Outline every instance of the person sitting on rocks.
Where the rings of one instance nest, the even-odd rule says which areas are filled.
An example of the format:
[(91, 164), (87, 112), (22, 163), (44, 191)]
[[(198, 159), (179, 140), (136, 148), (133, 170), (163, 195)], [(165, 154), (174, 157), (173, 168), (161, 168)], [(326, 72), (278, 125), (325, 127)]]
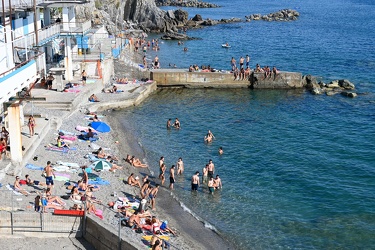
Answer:
[(246, 80), (248, 80), (251, 72), (251, 69), (248, 67), (246, 67), (244, 76)]
[(265, 78), (267, 78), (271, 77), (271, 71), (269, 67), (270, 66), (266, 66), (264, 69), (265, 74)]
[(255, 72), (260, 73), (258, 72), (263, 72), (263, 70), (260, 66), (259, 64), (256, 64)]
[(89, 97), (89, 101), (92, 102), (99, 102), (99, 101), (96, 95), (94, 94), (93, 94)]
[(134, 173), (131, 173), (127, 180), (128, 184), (131, 186), (139, 186), (137, 187), (141, 188), (141, 185), (139, 181), (139, 177), (138, 176), (134, 177)]
[(273, 67), (272, 72), (274, 75), (274, 80), (276, 78), (279, 73), (278, 69), (274, 66)]

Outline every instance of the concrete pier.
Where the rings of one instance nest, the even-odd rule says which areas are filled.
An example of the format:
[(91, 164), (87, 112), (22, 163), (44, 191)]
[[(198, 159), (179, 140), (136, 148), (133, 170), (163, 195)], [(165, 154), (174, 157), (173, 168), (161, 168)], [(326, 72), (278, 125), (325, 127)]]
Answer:
[(158, 87), (175, 87), (198, 88), (243, 88), (266, 89), (282, 89), (303, 88), (304, 86), (301, 73), (295, 72), (281, 72), (276, 75), (271, 74), (271, 76), (266, 78), (264, 73), (251, 73), (249, 79), (241, 80), (234, 80), (234, 77), (232, 73), (214, 72), (190, 72), (184, 69), (158, 69), (150, 71), (150, 79), (156, 81)]

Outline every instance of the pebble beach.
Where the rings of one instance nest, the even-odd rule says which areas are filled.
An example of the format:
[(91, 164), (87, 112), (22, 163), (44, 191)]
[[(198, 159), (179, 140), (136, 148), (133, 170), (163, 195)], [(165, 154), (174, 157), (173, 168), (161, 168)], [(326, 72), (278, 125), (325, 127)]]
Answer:
[[(120, 197), (131, 196), (139, 198), (140, 188), (129, 186), (125, 181), (132, 172), (141, 179), (145, 174), (150, 175), (150, 179), (153, 186), (160, 181), (151, 175), (148, 168), (136, 168), (125, 162), (124, 158), (128, 155), (134, 155), (143, 161), (144, 157), (142, 150), (135, 137), (124, 129), (117, 119), (111, 118), (111, 109), (96, 113), (101, 117), (100, 119), (110, 125), (111, 133), (99, 133), (99, 140), (95, 143), (105, 149), (106, 154), (117, 156), (118, 160), (117, 165), (124, 167), (114, 172), (104, 171), (98, 172), (92, 171), (90, 177), (99, 177), (103, 180), (108, 181), (111, 185), (101, 185), (99, 190), (94, 192), (94, 196), (102, 201), (102, 205), (96, 204), (96, 208), (103, 210), (113, 210), (106, 204), (117, 199), (116, 195)], [(228, 242), (195, 218), (184, 210), (167, 187), (162, 186), (156, 199), (156, 210), (151, 212), (151, 206), (147, 209), (161, 221), (168, 220), (168, 226), (176, 232), (176, 236), (171, 236), (171, 249), (232, 249)], [(85, 97), (73, 112), (50, 110), (38, 107), (33, 107), (33, 112), (46, 114), (52, 125), (50, 129), (28, 162), (36, 166), (45, 168), (47, 161), (51, 161), (54, 166), (59, 161), (89, 166), (91, 164), (85, 156), (95, 151), (90, 142), (77, 140), (69, 143), (76, 150), (70, 150), (66, 153), (48, 151), (45, 146), (56, 142), (59, 129), (77, 134), (81, 133), (75, 130), (76, 125), (87, 126), (90, 121), (84, 114), (98, 103), (89, 103)], [(107, 101), (137, 99), (137, 88), (147, 88), (147, 82), (117, 86), (122, 92), (116, 94), (104, 93), (95, 93), (101, 101), (99, 105), (104, 105)], [(23, 179), (26, 174), (30, 175), (31, 179), (43, 182), (45, 181), (41, 175), (42, 171), (28, 169), (23, 166), (16, 169), (10, 169), (2, 180), (3, 187), (5, 183), (13, 184), (16, 174)], [(25, 249), (30, 245), (40, 245), (40, 238), (27, 238), (27, 246), (24, 239), (20, 240), (14, 237), (0, 238), (0, 243), (4, 249)], [(41, 192), (44, 187), (22, 185), (24, 189), (30, 193), (29, 197), (22, 196), (22, 201), (17, 204), (21, 210), (34, 211), (33, 204), (37, 192)], [(142, 235), (127, 227), (122, 227), (121, 231), (122, 237), (139, 249), (143, 249), (147, 246), (142, 240)], [(91, 246), (80, 239), (85, 244), (77, 244), (67, 238), (59, 238), (55, 240), (61, 244), (55, 249), (95, 249), (95, 246)], [(65, 181), (55, 181), (52, 195), (65, 196), (70, 194), (70, 190), (66, 189)], [(109, 212), (101, 219), (92, 214), (88, 215), (103, 223), (117, 228), (119, 226), (113, 218), (114, 213)], [(69, 181), (72, 185), (82, 178), (82, 171), (64, 172), (64, 176), (69, 176)], [(114, 65), (121, 68), (128, 67), (128, 78), (132, 77), (131, 65), (120, 64)], [(125, 52), (125, 56), (136, 59), (132, 51), (128, 48)], [(65, 210), (71, 208), (74, 204), (69, 198), (66, 202)], [(24, 111), (28, 114), (30, 107), (26, 105)], [(89, 84), (83, 88), (90, 88)], [(155, 165), (158, 163), (146, 163)]]

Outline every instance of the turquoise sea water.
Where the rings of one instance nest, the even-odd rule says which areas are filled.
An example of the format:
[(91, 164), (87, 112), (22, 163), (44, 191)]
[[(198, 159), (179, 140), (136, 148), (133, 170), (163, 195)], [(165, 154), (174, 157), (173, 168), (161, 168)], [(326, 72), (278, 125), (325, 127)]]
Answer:
[[(229, 59), (251, 54), (253, 67), (256, 63), (274, 65), (286, 71), (298, 71), (320, 76), (324, 80), (347, 78), (355, 83), (361, 95), (354, 99), (337, 96), (314, 96), (302, 90), (263, 90), (161, 89), (139, 106), (114, 113), (127, 129), (135, 134), (142, 146), (151, 170), (158, 173), (158, 159), (163, 155), (169, 168), (181, 156), (185, 164), (185, 174), (178, 177), (175, 193), (181, 202), (202, 219), (215, 228), (226, 238), (235, 243), (238, 249), (373, 249), (375, 245), (375, 97), (373, 89), (375, 81), (374, 28), (375, 4), (371, 1), (358, 1), (341, 0), (305, 2), (289, 1), (231, 1), (215, 0), (210, 2), (222, 5), (222, 9), (210, 9), (188, 10), (191, 14), (200, 13), (203, 17), (218, 18), (242, 17), (254, 13), (264, 14), (286, 8), (297, 9), (301, 14), (299, 21), (286, 23), (254, 22), (215, 26), (188, 32), (189, 36), (202, 37), (202, 40), (185, 42), (190, 51), (184, 54), (176, 42), (163, 42), (158, 53), (162, 66), (172, 63), (185, 67), (191, 64), (210, 64), (216, 68), (229, 69)], [(200, 188), (198, 193), (190, 193), (190, 179), (194, 172), (202, 169), (211, 158), (223, 182), (223, 189), (210, 196), (206, 187)], [(182, 129), (166, 131), (165, 126), (167, 119), (177, 117), (181, 121)], [(205, 144), (202, 139), (210, 128), (216, 138), (212, 144)], [(222, 49), (219, 45), (227, 40), (233, 46), (230, 50)], [(225, 153), (220, 157), (216, 151), (222, 146)]]

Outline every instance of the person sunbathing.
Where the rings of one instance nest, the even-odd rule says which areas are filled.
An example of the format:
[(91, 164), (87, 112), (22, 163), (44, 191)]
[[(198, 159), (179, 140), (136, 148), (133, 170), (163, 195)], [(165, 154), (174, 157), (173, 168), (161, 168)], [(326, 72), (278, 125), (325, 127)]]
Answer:
[(109, 170), (109, 171), (114, 172), (119, 169), (120, 170), (124, 169), (123, 168), (122, 166), (117, 166), (119, 165), (115, 164), (113, 160), (110, 161), (111, 167)]
[(46, 186), (46, 183), (41, 182), (36, 180), (31, 180), (31, 179), (27, 173), (25, 176), (25, 178), (27, 185), (35, 185)]
[(93, 196), (93, 192), (94, 188), (91, 188), (91, 187), (87, 189), (86, 192), (86, 197), (89, 197), (90, 198), (92, 202), (100, 204), (102, 203), (100, 200)]
[(75, 202), (81, 202), (82, 198), (82, 194), (79, 191), (77, 187), (73, 187), (71, 191), (71, 194), (70, 199), (74, 201)]
[(20, 179), (19, 176), (16, 176), (16, 178), (14, 184), (14, 190), (21, 193), (26, 196), (30, 195), (29, 194), (27, 191), (22, 188), (19, 182)]
[(132, 186), (139, 186), (137, 187), (141, 188), (141, 184), (140, 184), (138, 176), (134, 178), (134, 173), (131, 173), (127, 180), (128, 184)]
[(137, 167), (147, 167), (147, 165), (142, 163), (138, 158), (135, 158), (135, 156), (132, 156), (131, 160), (130, 160), (132, 164), (132, 166)]
[(93, 94), (89, 97), (89, 101), (92, 102), (99, 102), (99, 101), (96, 95), (94, 94)]
[(65, 143), (65, 141), (59, 136), (58, 135), (57, 141), (57, 145), (59, 148), (63, 148), (65, 147), (69, 149), (70, 149), (69, 145)]
[(132, 157), (128, 154), (126, 158), (126, 160), (124, 157), (125, 162), (126, 162), (132, 165), (132, 161), (131, 163)]
[(62, 201), (60, 197), (56, 196), (52, 196), (51, 190), (52, 189), (48, 188), (45, 190), (45, 194), (48, 201), (48, 203), (52, 203), (53, 202), (57, 203), (62, 206), (63, 206), (67, 204), (63, 201)]
[(105, 154), (103, 149), (101, 147), (98, 149), (97, 156), (98, 158), (102, 158), (103, 159), (107, 158), (107, 154)]

